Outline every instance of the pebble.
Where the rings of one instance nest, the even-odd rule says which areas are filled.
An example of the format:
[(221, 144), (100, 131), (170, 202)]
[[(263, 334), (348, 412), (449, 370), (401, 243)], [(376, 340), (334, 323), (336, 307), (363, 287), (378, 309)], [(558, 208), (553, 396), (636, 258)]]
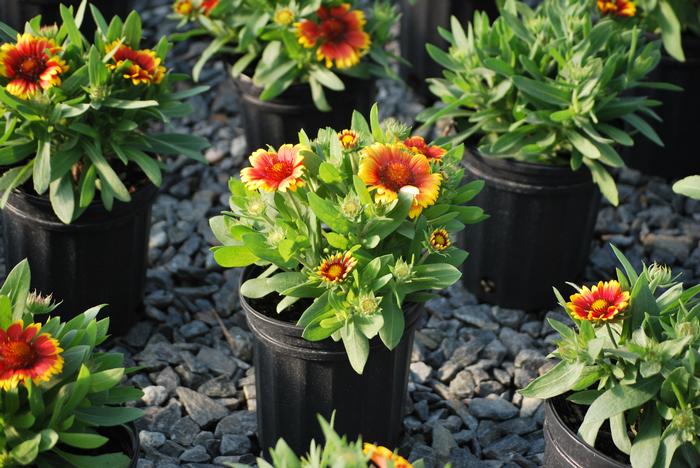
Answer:
[(200, 394), (186, 387), (178, 387), (176, 391), (179, 398), (190, 416), (200, 427), (204, 427), (223, 418), (228, 414), (228, 410), (208, 397)]
[(224, 434), (222, 437), (220, 447), (220, 453), (223, 455), (242, 455), (250, 451), (251, 447), (250, 439), (246, 436), (235, 434)]

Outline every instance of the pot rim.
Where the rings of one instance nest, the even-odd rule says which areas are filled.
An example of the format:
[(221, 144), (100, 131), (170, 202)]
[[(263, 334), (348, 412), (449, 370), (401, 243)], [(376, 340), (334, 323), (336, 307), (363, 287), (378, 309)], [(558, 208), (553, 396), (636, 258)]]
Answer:
[[(341, 354), (345, 356), (346, 352), (342, 341), (335, 342), (331, 337), (318, 341), (310, 341), (302, 337), (303, 328), (292, 323), (279, 320), (268, 316), (254, 308), (240, 292), (242, 284), (249, 278), (252, 268), (249, 266), (244, 268), (238, 282), (238, 296), (241, 307), (247, 315), (252, 315), (256, 320), (270, 327), (274, 334), (290, 338), (295, 343), (287, 343), (273, 337), (271, 333), (262, 331), (248, 320), (249, 326), (254, 333), (274, 342), (276, 346), (297, 350), (302, 349), (312, 352), (318, 352), (326, 354)], [(406, 333), (421, 319), (423, 308), (423, 303), (412, 303), (401, 306), (404, 312), (405, 324), (404, 333), (401, 339), (405, 339)], [(385, 347), (378, 336), (370, 340), (370, 349)]]
[[(115, 199), (111, 212), (106, 210), (101, 200), (94, 199), (81, 215), (69, 224), (64, 224), (55, 214), (48, 195), (35, 195), (19, 187), (13, 190), (10, 197), (2, 211), (11, 212), (18, 216), (28, 216), (28, 211), (25, 207), (17, 205), (28, 205), (41, 213), (41, 217), (33, 216), (33, 222), (55, 230), (69, 230), (107, 222), (109, 225), (148, 207), (158, 195), (160, 188), (147, 179), (145, 184), (137, 188), (129, 202), (124, 202)], [(106, 218), (100, 221), (93, 219), (100, 216)]]
[(615, 467), (622, 468), (632, 468), (631, 465), (620, 462), (612, 458), (603, 452), (591, 446), (586, 442), (578, 437), (566, 424), (560, 416), (556, 407), (553, 402), (562, 398), (562, 395), (544, 400), (544, 403), (552, 416), (557, 426), (556, 430), (564, 429), (564, 434), (573, 442), (580, 445), (593, 452), (595, 452), (596, 456)]

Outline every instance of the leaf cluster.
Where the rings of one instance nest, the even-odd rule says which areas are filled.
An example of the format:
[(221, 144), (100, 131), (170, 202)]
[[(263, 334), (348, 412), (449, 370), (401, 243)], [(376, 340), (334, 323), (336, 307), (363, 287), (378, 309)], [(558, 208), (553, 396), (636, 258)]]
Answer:
[[(566, 393), (570, 402), (589, 406), (577, 434), (593, 447), (602, 425), (607, 421), (616, 447), (629, 456), (633, 467), (691, 467), (700, 464), (700, 313), (700, 284), (685, 290), (683, 284), (672, 279), (667, 268), (645, 267), (638, 274), (621, 252), (613, 248), (623, 268), (616, 272), (622, 287), (630, 292), (629, 308), (622, 321), (598, 327), (587, 321), (576, 320), (576, 329), (552, 319), (549, 324), (561, 335), (557, 350), (551, 355), (561, 360), (556, 366), (521, 391), (522, 395), (539, 398), (550, 398)], [(566, 303), (557, 291), (561, 305), (566, 308)]]
[[(88, 451), (98, 449), (107, 443), (108, 439), (96, 430), (100, 427), (123, 425), (139, 418), (143, 412), (136, 408), (123, 406), (123, 403), (138, 400), (142, 395), (141, 390), (120, 384), (128, 370), (124, 368), (124, 356), (120, 353), (95, 350), (107, 337), (109, 318), (96, 320), (102, 306), (96, 306), (64, 323), (57, 317), (48, 317), (42, 325), (39, 334), (48, 333), (60, 343), (64, 363), (62, 372), (47, 382), (36, 384), (31, 381), (13, 389), (0, 391), (0, 461), (3, 466), (23, 466), (92, 468), (102, 463), (115, 467), (127, 467), (131, 458), (119, 452), (91, 456), (79, 454), (76, 449)], [(0, 289), (0, 328), (5, 329), (13, 322), (21, 319), (26, 324), (37, 322), (30, 303), (30, 270), (26, 259), (13, 269)]]
[[(439, 199), (414, 219), (408, 218), (414, 195), (402, 192), (392, 203), (377, 203), (358, 173), (362, 149), (374, 143), (396, 143), (397, 137), (391, 130), (395, 125), (380, 125), (376, 104), (372, 110), (369, 123), (356, 111), (352, 117), (352, 128), (359, 136), (359, 144), (355, 149), (344, 150), (334, 129), (321, 129), (316, 140), (311, 141), (304, 132), (300, 132), (301, 153), (304, 158), (304, 185), (295, 191), (267, 193), (249, 190), (237, 177), (230, 180), (230, 211), (209, 220), (212, 230), (223, 246), (213, 248), (215, 260), (224, 267), (242, 267), (253, 265), (268, 268), (259, 276), (244, 283), (240, 293), (247, 297), (259, 298), (275, 292), (285, 297), (276, 308), (279, 313), (303, 298), (314, 300), (296, 324), (304, 328), (303, 336), (309, 340), (342, 339), (353, 367), (361, 373), (369, 353), (369, 340), (378, 335), (389, 350), (400, 342), (404, 328), (403, 305), (427, 300), (429, 291), (448, 287), (460, 278), (459, 267), (469, 254), (453, 245), (439, 252), (432, 250), (428, 244), (429, 234), (436, 229), (445, 229), (452, 239), (469, 224), (480, 222), (486, 217), (481, 207), (463, 206), (481, 191), (483, 181), (462, 184), (463, 172), (459, 165), (464, 149), (461, 145), (451, 149), (431, 169), (443, 176)], [(316, 274), (324, 258), (338, 252), (349, 252), (358, 262), (351, 275), (342, 283), (329, 286)], [(375, 311), (363, 308), (362, 300), (377, 301)]]
[(678, 61), (685, 61), (685, 56), (682, 45), (682, 38), (684, 34), (691, 34), (700, 37), (700, 1), (696, 0), (636, 0), (641, 11), (638, 15), (644, 28), (648, 31), (660, 35), (666, 52)]
[[(375, 0), (371, 2), (356, 0), (292, 0), (281, 2), (274, 0), (234, 0), (226, 2), (220, 1), (209, 15), (200, 14), (183, 17), (177, 14), (172, 15), (184, 26), (191, 22), (196, 22), (198, 26), (173, 37), (180, 40), (208, 34), (212, 40), (193, 68), (193, 77), (197, 80), (205, 64), (217, 54), (225, 54), (236, 58), (230, 73), (235, 78), (243, 73), (252, 74), (253, 83), (263, 89), (260, 99), (269, 100), (281, 94), (293, 84), (304, 83), (309, 85), (314, 103), (319, 110), (331, 111), (325, 96), (325, 90), (345, 91), (345, 80), (349, 78), (370, 79), (374, 77), (399, 79), (393, 67), (399, 58), (386, 50), (384, 46), (391, 38), (391, 29), (399, 17), (397, 7), (387, 0)], [(351, 10), (363, 10), (367, 21), (363, 28), (370, 36), (371, 44), (367, 52), (356, 65), (349, 68), (326, 67), (317, 55), (318, 45), (309, 49), (300, 44), (296, 25), (303, 20), (317, 21), (319, 7), (333, 8), (344, 3), (349, 4)], [(281, 24), (275, 21), (275, 15), (282, 9), (289, 10), (294, 18), (287, 24)]]
[(450, 44), (447, 52), (428, 44), (427, 51), (444, 69), (444, 78), (431, 79), (431, 90), (443, 103), (426, 110), (417, 117), (426, 127), (443, 118), (453, 118), (458, 133), (449, 137), (452, 142), (473, 141), (484, 155), (544, 164), (569, 164), (573, 171), (586, 165), (605, 197), (613, 204), (618, 204), (617, 188), (607, 169), (625, 165), (615, 146), (632, 146), (633, 140), (626, 128), (632, 128), (658, 144), (662, 144), (658, 136), (645, 119), (660, 120), (650, 107), (659, 104), (629, 90), (644, 86), (669, 87), (641, 81), (658, 63), (660, 56), (657, 43), (644, 43), (641, 31), (636, 28), (625, 28), (609, 17), (594, 22), (593, 9), (587, 1), (545, 0), (534, 10), (524, 3), (507, 0), (500, 10), (500, 17), (491, 24), (485, 13), (477, 12), (465, 30), (456, 18), (451, 19), (451, 32), (441, 28), (440, 33)]
[[(162, 164), (159, 155), (182, 155), (203, 161), (201, 151), (209, 145), (203, 138), (179, 133), (156, 131), (156, 127), (163, 127), (172, 118), (188, 115), (192, 109), (182, 100), (208, 89), (204, 86), (176, 93), (174, 86), (186, 76), (167, 73), (160, 83), (135, 84), (124, 76), (133, 64), (127, 61), (114, 69), (110, 68), (114, 51), (108, 52), (108, 45), (117, 42), (138, 51), (141, 45), (141, 19), (135, 10), (124, 21), (116, 16), (108, 23), (93, 4), (89, 8), (97, 28), (93, 42), (89, 42), (79, 30), (89, 4), (84, 0), (77, 8), (60, 6), (62, 24), (55, 33), (49, 28), (42, 28), (40, 16), (26, 23), (24, 31), (38, 37), (48, 34), (60, 49), (59, 56), (70, 68), (60, 75), (61, 82), (29, 100), (18, 99), (0, 86), (0, 165), (6, 168), (0, 177), (0, 206), (4, 206), (11, 192), (31, 179), (34, 191), (41, 196), (47, 191), (54, 211), (62, 222), (69, 223), (78, 218), (93, 201), (98, 190), (102, 203), (110, 211), (115, 200), (130, 202), (132, 181), (125, 180), (127, 171), (133, 170), (157, 186), (161, 183)], [(154, 59), (164, 62), (172, 44), (163, 36), (153, 51)], [(0, 34), (5, 41), (13, 43), (18, 33), (0, 22)]]

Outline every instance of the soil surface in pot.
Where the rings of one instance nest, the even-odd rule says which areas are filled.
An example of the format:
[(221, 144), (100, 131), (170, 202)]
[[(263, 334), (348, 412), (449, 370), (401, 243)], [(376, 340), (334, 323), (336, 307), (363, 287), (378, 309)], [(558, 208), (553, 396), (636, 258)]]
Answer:
[(272, 293), (258, 299), (245, 298), (249, 305), (255, 310), (270, 318), (287, 323), (296, 324), (303, 313), (311, 304), (313, 299), (303, 298), (296, 302), (280, 313), (277, 313), (276, 308), (279, 303), (284, 297), (276, 293)]
[[(553, 403), (559, 416), (568, 428), (576, 434), (584, 419), (588, 407), (570, 402), (564, 398), (556, 398)], [(621, 452), (615, 445), (612, 439), (609, 426), (607, 419), (599, 431), (597, 439), (596, 437), (595, 449), (603, 453), (607, 456), (621, 463), (630, 464), (629, 456)]]

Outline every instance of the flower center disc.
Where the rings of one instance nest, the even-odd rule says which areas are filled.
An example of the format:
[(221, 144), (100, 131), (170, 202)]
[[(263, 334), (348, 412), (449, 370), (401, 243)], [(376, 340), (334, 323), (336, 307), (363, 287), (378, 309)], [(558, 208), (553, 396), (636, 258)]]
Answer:
[(40, 61), (33, 57), (29, 57), (24, 59), (20, 66), (20, 76), (25, 79), (35, 81), (38, 77), (40, 73)]
[(591, 308), (596, 312), (602, 312), (606, 310), (608, 306), (608, 304), (606, 300), (602, 299), (598, 299), (592, 303)]
[(323, 34), (325, 38), (329, 41), (333, 42), (342, 40), (345, 34), (346, 30), (346, 26), (344, 22), (336, 18), (332, 18), (327, 20), (322, 24)]
[(275, 178), (283, 179), (289, 175), (289, 167), (287, 163), (281, 162), (275, 162), (270, 168), (271, 175)]
[(409, 168), (405, 164), (394, 162), (387, 165), (384, 169), (382, 176), (385, 185), (392, 191), (397, 192), (403, 187), (409, 185), (413, 185), (412, 175)]
[(30, 367), (34, 361), (36, 356), (30, 345), (25, 342), (12, 342), (7, 344), (3, 356), (4, 365), (12, 369), (20, 369)]
[(334, 264), (330, 265), (327, 271), (327, 276), (332, 280), (338, 279), (341, 275), (343, 272), (343, 267), (338, 264)]

